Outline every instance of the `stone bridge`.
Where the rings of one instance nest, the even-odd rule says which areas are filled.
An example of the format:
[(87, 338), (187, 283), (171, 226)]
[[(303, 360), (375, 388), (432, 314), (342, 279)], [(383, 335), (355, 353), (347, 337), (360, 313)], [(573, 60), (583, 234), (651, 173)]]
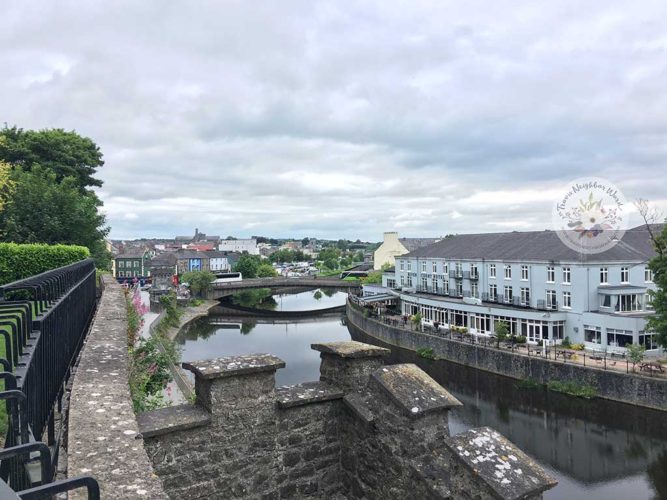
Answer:
[(214, 284), (212, 289), (208, 294), (207, 299), (215, 300), (246, 290), (264, 288), (302, 288), (306, 287), (321, 288), (335, 288), (353, 290), (361, 288), (359, 281), (347, 281), (336, 278), (319, 278), (313, 277), (299, 278), (295, 278), (275, 277), (277, 278), (268, 278), (246, 279), (237, 282), (221, 283)]

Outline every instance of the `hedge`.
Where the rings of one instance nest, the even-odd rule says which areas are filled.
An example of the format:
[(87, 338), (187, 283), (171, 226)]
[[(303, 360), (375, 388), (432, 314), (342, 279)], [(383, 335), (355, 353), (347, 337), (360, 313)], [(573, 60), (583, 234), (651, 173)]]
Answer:
[(86, 247), (70, 245), (25, 244), (7, 243), (0, 243), (0, 284), (5, 284), (79, 261), (90, 257), (90, 252)]

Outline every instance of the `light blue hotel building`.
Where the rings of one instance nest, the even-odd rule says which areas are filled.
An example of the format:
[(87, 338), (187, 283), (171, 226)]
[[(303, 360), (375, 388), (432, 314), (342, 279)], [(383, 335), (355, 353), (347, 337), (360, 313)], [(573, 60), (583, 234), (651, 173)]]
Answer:
[(624, 350), (624, 346), (633, 343), (643, 344), (648, 351), (658, 352), (653, 333), (646, 331), (646, 317), (652, 313), (649, 291), (655, 289), (647, 262), (655, 255), (648, 232), (644, 225), (627, 231), (621, 240), (609, 250), (596, 254), (579, 253), (562, 244), (556, 232), (551, 231), (456, 235), (397, 257), (395, 268), (383, 274), (383, 285), (393, 289), (400, 299), (402, 313), (409, 314), (420, 312), (426, 320), (446, 325), (466, 326), (472, 333), (491, 334), (497, 321), (507, 322), (513, 334), (526, 336), (529, 342), (544, 340), (560, 343), (567, 335), (572, 343), (583, 343), (589, 349), (611, 352)]

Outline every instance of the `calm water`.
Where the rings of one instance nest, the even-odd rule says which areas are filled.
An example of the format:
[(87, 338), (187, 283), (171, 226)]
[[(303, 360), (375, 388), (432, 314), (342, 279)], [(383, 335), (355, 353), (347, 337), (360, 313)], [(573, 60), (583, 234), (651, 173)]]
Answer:
[[(667, 419), (663, 413), (600, 400), (591, 402), (539, 390), (522, 390), (517, 388), (515, 381), (448, 362), (424, 360), (409, 351), (393, 348), (389, 363), (412, 362), (418, 364), (465, 405), (450, 414), (450, 429), (453, 435), (472, 427), (487, 426), (495, 428), (536, 459), (559, 481), (559, 485), (544, 496), (549, 499), (577, 499), (598, 500), (667, 498)], [(319, 378), (319, 353), (310, 349), (310, 343), (351, 339), (377, 344), (381, 343), (358, 332), (350, 333), (337, 316), (288, 322), (239, 319), (210, 316), (193, 324), (180, 341), (183, 348), (182, 360), (203, 359), (227, 355), (266, 352), (274, 354), (286, 361), (287, 367), (277, 371), (277, 383), (282, 386)], [(282, 297), (283, 310), (304, 310), (330, 307), (344, 302), (345, 294), (333, 295), (327, 304), (313, 298), (314, 291)]]

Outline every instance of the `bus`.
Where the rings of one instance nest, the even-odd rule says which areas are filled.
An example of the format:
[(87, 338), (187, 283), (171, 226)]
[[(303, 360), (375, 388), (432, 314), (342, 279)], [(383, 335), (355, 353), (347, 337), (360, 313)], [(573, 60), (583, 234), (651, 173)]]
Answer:
[(236, 282), (242, 281), (242, 274), (239, 272), (221, 272), (216, 274), (216, 279), (211, 283), (218, 284)]

